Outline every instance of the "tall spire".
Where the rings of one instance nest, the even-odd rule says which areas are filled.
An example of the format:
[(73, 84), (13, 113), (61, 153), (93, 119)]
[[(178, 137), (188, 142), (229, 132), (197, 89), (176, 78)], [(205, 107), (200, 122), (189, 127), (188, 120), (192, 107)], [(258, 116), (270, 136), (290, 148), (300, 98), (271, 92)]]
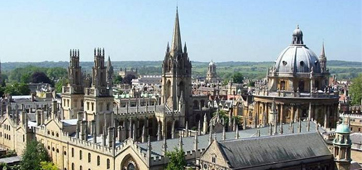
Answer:
[(322, 57), (323, 55), (325, 58), (325, 50), (324, 43), (323, 41), (322, 47), (322, 51), (320, 56)]
[(182, 49), (181, 36), (179, 20), (178, 11), (178, 7), (176, 7), (176, 15), (174, 29), (173, 38), (171, 46), (171, 51), (174, 55), (174, 53), (178, 53), (178, 52), (182, 53)]

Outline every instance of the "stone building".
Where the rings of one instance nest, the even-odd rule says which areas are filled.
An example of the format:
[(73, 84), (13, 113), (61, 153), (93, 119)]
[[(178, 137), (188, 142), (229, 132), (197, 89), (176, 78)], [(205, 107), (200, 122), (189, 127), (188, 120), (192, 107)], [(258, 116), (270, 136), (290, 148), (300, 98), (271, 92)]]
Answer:
[[(338, 119), (338, 92), (328, 86), (328, 82), (329, 72), (327, 68), (327, 60), (325, 54), (324, 45), (321, 54), (319, 58), (303, 43), (303, 32), (297, 27), (293, 33), (292, 44), (287, 47), (280, 55), (277, 59), (275, 64), (272, 68), (268, 69), (267, 76), (267, 85), (260, 87), (254, 92), (254, 111), (244, 115), (248, 120), (248, 125), (256, 126), (271, 123), (277, 118), (277, 122), (286, 123), (294, 122), (300, 119), (305, 119), (316, 120), (325, 127), (336, 127), (335, 123)], [(276, 115), (271, 114), (270, 108), (273, 100), (275, 100), (277, 113)]]
[(206, 83), (214, 83), (214, 84), (219, 82), (219, 79), (217, 75), (216, 68), (216, 64), (212, 61), (211, 61), (208, 66), (208, 68), (206, 78)]
[[(36, 140), (44, 145), (52, 160), (60, 170), (90, 170), (94, 169), (111, 170), (160, 170), (165, 168), (169, 162), (166, 151), (173, 151), (176, 147), (185, 150), (184, 157), (188, 164), (199, 170), (208, 161), (206, 155), (217, 143), (218, 138), (226, 143), (240, 140), (247, 141), (264, 141), (264, 145), (254, 144), (253, 149), (243, 152), (262, 152), (268, 142), (273, 140), (284, 141), (290, 137), (292, 141), (283, 144), (294, 145), (295, 140), (301, 143), (300, 148), (314, 150), (307, 153), (303, 151), (289, 150), (296, 148), (279, 144), (274, 141), (275, 150), (284, 149), (283, 154), (303, 154), (300, 158), (312, 162), (306, 162), (303, 166), (314, 168), (318, 165), (311, 158), (313, 152), (321, 157), (323, 168), (333, 163), (332, 155), (325, 152), (326, 145), (321, 145), (319, 133), (325, 133), (324, 129), (319, 128), (319, 124), (310, 120), (305, 121), (299, 120), (288, 124), (278, 123), (274, 118), (274, 123), (264, 127), (244, 130), (239, 131), (239, 127), (234, 122), (232, 127), (226, 127), (223, 119), (217, 116), (211, 118), (207, 95), (191, 94), (191, 76), (192, 66), (188, 57), (186, 44), (182, 50), (178, 12), (176, 12), (175, 26), (171, 49), (167, 47), (165, 58), (163, 62), (162, 83), (162, 96), (158, 98), (131, 98), (115, 100), (110, 85), (111, 63), (110, 58), (106, 67), (105, 62), (105, 50), (99, 48), (94, 50), (94, 64), (91, 77), (82, 75), (79, 63), (80, 55), (79, 50), (70, 50), (70, 63), (68, 68), (69, 84), (63, 87), (61, 100), (52, 100), (50, 105), (38, 106), (33, 109), (28, 109), (21, 103), (12, 109), (11, 103), (1, 102), (1, 107), (0, 118), (0, 145), (8, 149), (14, 150), (20, 155), (29, 141)], [(274, 99), (271, 115), (277, 112), (276, 99)], [(286, 166), (286, 158), (276, 159), (280, 165)], [(340, 164), (340, 169), (348, 166), (348, 161)], [(350, 147), (343, 146), (345, 153), (349, 152)], [(312, 128), (317, 130), (317, 134), (310, 132)], [(216, 154), (217, 158), (222, 158), (222, 154)], [(334, 161), (342, 161), (339, 157)], [(308, 142), (309, 135), (313, 138)], [(343, 134), (347, 139), (349, 134)], [(211, 159), (211, 165), (216, 165)], [(305, 138), (305, 143), (301, 142)]]

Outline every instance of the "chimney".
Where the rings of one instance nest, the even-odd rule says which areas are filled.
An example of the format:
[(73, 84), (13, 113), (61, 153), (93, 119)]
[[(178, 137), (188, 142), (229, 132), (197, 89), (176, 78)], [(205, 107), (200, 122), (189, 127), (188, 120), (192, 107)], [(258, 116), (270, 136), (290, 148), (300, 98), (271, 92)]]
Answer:
[(58, 109), (57, 108), (57, 101), (56, 100), (52, 100), (52, 111), (51, 109), (52, 113), (54, 119), (57, 114)]
[(108, 137), (107, 135), (108, 139), (108, 145), (109, 147), (113, 147), (114, 143), (114, 129), (115, 131), (114, 127), (109, 127), (108, 130)]
[(81, 129), (80, 131), (81, 122), (82, 121), (78, 120), (76, 126), (76, 138), (79, 139), (80, 137), (80, 133)]
[(81, 121), (80, 134), (81, 141), (82, 140), (87, 140), (87, 121)]
[(96, 126), (96, 121), (94, 120), (91, 121), (92, 133), (93, 139), (93, 143), (97, 143), (97, 139)]
[(117, 129), (117, 134), (118, 142), (122, 142), (123, 141), (122, 137), (123, 133), (122, 135), (123, 131), (123, 130), (122, 126), (118, 126)]

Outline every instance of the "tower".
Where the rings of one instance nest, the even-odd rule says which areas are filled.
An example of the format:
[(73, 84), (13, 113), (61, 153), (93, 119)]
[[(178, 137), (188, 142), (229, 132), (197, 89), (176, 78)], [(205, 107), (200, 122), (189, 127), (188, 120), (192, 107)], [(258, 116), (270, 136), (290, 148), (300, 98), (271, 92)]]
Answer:
[(105, 130), (110, 126), (111, 118), (111, 114), (113, 111), (113, 97), (111, 91), (112, 89), (107, 89), (107, 67), (105, 67), (104, 58), (105, 54), (105, 50), (99, 48), (94, 50), (94, 65), (92, 68), (92, 82), (91, 87), (85, 88), (84, 103), (84, 107), (85, 117), (86, 121), (90, 121), (95, 120), (96, 124), (96, 130), (97, 134)]
[(187, 51), (186, 42), (183, 49), (182, 48), (181, 35), (179, 22), (178, 9), (176, 9), (176, 17), (175, 21), (173, 37), (172, 41), (171, 48), (167, 45), (165, 57), (163, 61), (162, 68), (162, 103), (168, 106), (172, 110), (180, 110), (178, 102), (181, 98), (184, 101), (185, 113), (181, 113), (187, 116), (191, 111), (190, 107), (191, 87), (191, 73), (192, 65), (189, 59)]
[(327, 59), (325, 55), (325, 52), (324, 43), (323, 43), (321, 55), (320, 54), (319, 59), (321, 70), (322, 74), (323, 73), (327, 71)]
[(84, 86), (83, 88), (82, 77), (82, 75), (81, 68), (79, 60), (80, 55), (79, 50), (76, 50), (72, 49), (74, 50), (70, 50), (70, 60), (68, 68), (68, 75), (69, 83), (65, 86), (62, 87), (62, 105), (64, 112), (64, 118), (67, 119), (71, 119), (76, 118), (78, 112), (83, 110)]
[(342, 120), (338, 126), (337, 127), (335, 133), (336, 133), (335, 138), (333, 141), (333, 152), (337, 169), (340, 170), (349, 170), (351, 159), (351, 146), (352, 144), (350, 138), (350, 133), (349, 120), (348, 118), (347, 123)]
[(209, 64), (207, 73), (206, 77), (206, 81), (209, 83), (216, 83), (217, 81), (216, 65), (215, 64), (212, 60)]
[(107, 77), (107, 88), (110, 89), (113, 87), (113, 76), (114, 72), (110, 57), (109, 55), (107, 65), (107, 73), (106, 71)]

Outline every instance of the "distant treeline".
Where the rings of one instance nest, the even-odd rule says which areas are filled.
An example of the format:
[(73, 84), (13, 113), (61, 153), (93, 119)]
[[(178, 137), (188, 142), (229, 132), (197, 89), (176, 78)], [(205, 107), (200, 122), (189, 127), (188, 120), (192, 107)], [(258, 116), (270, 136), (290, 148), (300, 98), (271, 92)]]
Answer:
[[(217, 72), (221, 78), (228, 79), (234, 72), (238, 72), (242, 73), (246, 77), (253, 78), (260, 78), (265, 77), (267, 68), (274, 66), (274, 62), (267, 61), (265, 62), (240, 62), (230, 61), (228, 62), (217, 62)], [(111, 61), (116, 74), (120, 69), (128, 68), (137, 68), (140, 75), (157, 75), (161, 74), (162, 70), (162, 61)], [(341, 61), (337, 60), (330, 60), (327, 64), (331, 74), (335, 74), (341, 79), (347, 79), (356, 77), (358, 73), (362, 73), (362, 62)], [(6, 62), (1, 64), (1, 68), (4, 73), (9, 75), (14, 69), (19, 68), (23, 68), (30, 65), (38, 67), (50, 68), (59, 67), (63, 68), (67, 68), (70, 62), (61, 61), (59, 62), (45, 61), (43, 62)], [(209, 62), (201, 62), (195, 61), (192, 62), (193, 66), (192, 75), (198, 77), (202, 77), (206, 76), (207, 68)], [(90, 73), (93, 66), (93, 62), (81, 62), (82, 70), (88, 73)]]

